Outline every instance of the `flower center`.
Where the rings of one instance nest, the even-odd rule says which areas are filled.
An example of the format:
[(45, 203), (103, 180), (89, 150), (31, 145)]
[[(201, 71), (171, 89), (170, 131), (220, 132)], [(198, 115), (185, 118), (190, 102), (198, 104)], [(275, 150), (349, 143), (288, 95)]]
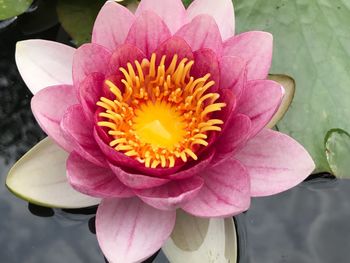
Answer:
[(110, 80), (104, 81), (115, 99), (110, 99), (103, 97), (96, 103), (104, 110), (98, 115), (103, 119), (96, 124), (102, 127), (106, 127), (111, 138), (110, 146), (128, 156), (135, 158), (147, 167), (155, 168), (159, 167), (174, 167), (177, 162), (188, 162), (188, 156), (197, 161), (196, 153), (200, 147), (208, 146), (207, 140), (210, 132), (217, 132), (222, 130), (218, 125), (224, 124), (222, 120), (211, 118), (212, 113), (218, 111), (225, 107), (225, 103), (217, 102), (219, 94), (208, 91), (216, 83), (210, 79), (210, 73), (196, 79), (189, 74), (194, 63), (185, 58), (178, 62), (178, 56), (175, 54), (167, 68), (165, 64), (166, 56), (162, 56), (160, 62), (156, 62), (156, 54), (152, 54), (151, 59), (143, 59), (141, 63), (137, 60), (134, 64), (128, 63), (126, 68), (119, 68), (124, 77), (121, 81), (120, 88)]

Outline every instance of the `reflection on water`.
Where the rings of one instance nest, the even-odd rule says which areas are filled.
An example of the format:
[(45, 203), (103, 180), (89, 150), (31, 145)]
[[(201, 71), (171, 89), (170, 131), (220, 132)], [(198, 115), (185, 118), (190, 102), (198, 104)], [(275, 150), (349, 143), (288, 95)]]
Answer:
[[(57, 263), (65, 262), (80, 263), (92, 263), (105, 262), (95, 236), (95, 208), (80, 210), (69, 210), (49, 209), (27, 204), (10, 194), (4, 186), (6, 173), (13, 163), (31, 147), (45, 136), (34, 120), (29, 107), (31, 95), (20, 78), (14, 62), (14, 50), (16, 41), (28, 38), (45, 38), (68, 43), (68, 38), (57, 25), (48, 30), (44, 27), (35, 30), (36, 23), (29, 31), (28, 26), (21, 30), (20, 18), (0, 23), (0, 215), (0, 262), (13, 263)], [(349, 262), (350, 254), (350, 201), (350, 181), (339, 181), (326, 178), (316, 178), (282, 194), (270, 197), (253, 199), (251, 210), (237, 217), (240, 246), (240, 263), (304, 263), (315, 262), (320, 263)], [(168, 262), (163, 254), (159, 253), (153, 262), (159, 263)], [(35, 33), (44, 28), (45, 32), (39, 34)], [(22, 33), (31, 31), (31, 36)], [(54, 24), (51, 18), (50, 25)]]
[(287, 192), (274, 196), (254, 199), (250, 210), (237, 218), (242, 239), (240, 250), (242, 257), (241, 262), (260, 263), (282, 262), (287, 263), (307, 263), (311, 262), (326, 263), (339, 262), (343, 263), (350, 262), (350, 226), (349, 222), (350, 216), (350, 180), (332, 180), (328, 178), (314, 178)]

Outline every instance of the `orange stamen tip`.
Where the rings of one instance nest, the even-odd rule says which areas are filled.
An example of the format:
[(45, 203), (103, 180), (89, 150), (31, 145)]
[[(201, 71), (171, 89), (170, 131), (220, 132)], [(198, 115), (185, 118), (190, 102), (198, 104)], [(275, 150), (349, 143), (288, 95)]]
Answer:
[(108, 133), (112, 139), (109, 145), (117, 151), (123, 152), (127, 156), (134, 158), (149, 168), (170, 168), (175, 166), (177, 162), (185, 162), (198, 159), (196, 152), (198, 148), (208, 146), (207, 140), (211, 132), (218, 132), (222, 130), (218, 125), (224, 124), (222, 120), (211, 118), (212, 113), (219, 111), (227, 104), (218, 101), (220, 94), (210, 92), (210, 88), (216, 83), (210, 79), (209, 73), (200, 78), (194, 78), (191, 74), (191, 69), (195, 62), (186, 58), (180, 60), (176, 54), (170, 59), (163, 55), (157, 64), (157, 55), (153, 53), (150, 60), (144, 59), (140, 62), (136, 60), (132, 63), (128, 62), (126, 67), (120, 67), (119, 70), (124, 76), (120, 82), (121, 89), (109, 79), (104, 82), (114, 96), (113, 100), (103, 97), (95, 104), (104, 110), (98, 116), (104, 120), (100, 121), (96, 125), (109, 129)]

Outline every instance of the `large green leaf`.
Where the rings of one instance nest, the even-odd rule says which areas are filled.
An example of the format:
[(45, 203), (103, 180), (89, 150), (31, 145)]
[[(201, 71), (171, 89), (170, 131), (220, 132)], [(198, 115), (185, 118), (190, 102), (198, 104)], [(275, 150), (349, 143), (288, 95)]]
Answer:
[(350, 135), (346, 132), (340, 129), (333, 129), (328, 132), (325, 139), (325, 147), (327, 159), (333, 174), (340, 178), (350, 178)]
[(350, 122), (348, 118), (350, 114), (350, 32), (349, 28), (350, 22), (350, 1), (344, 0), (300, 0), (296, 1), (278, 0), (234, 0), (236, 15), (236, 27), (239, 32), (251, 30), (264, 30), (274, 33), (274, 57), (271, 72), (283, 72), (292, 76), (296, 81), (298, 88), (293, 102), (288, 112), (278, 126), (281, 131), (289, 134), (303, 144), (314, 158), (318, 171), (330, 171), (324, 150), (323, 140), (328, 130), (337, 127), (341, 127), (346, 130), (350, 131)]
[(84, 43), (90, 42), (91, 38), (91, 34), (94, 22), (99, 11), (102, 6), (105, 2), (105, 0), (59, 0), (57, 6), (57, 13), (60, 21), (65, 30), (68, 32), (73, 39), (76, 45), (80, 45)]
[(33, 0), (0, 0), (0, 20), (4, 20), (21, 14), (27, 10), (30, 6), (32, 4)]

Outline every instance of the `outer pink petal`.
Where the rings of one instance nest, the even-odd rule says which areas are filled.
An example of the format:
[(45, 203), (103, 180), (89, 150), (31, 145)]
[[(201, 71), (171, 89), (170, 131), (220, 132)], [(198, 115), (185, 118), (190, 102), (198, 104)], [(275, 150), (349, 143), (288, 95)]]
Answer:
[(172, 210), (176, 209), (182, 205), (195, 197), (203, 186), (203, 180), (200, 176), (195, 176), (187, 179), (176, 181), (169, 182), (169, 183), (159, 187), (150, 189), (140, 190), (135, 191), (136, 195), (140, 197), (144, 202), (158, 209), (163, 210)]
[(96, 233), (99, 244), (106, 258), (111, 262), (141, 262), (157, 251), (164, 243), (170, 235), (174, 227), (176, 215), (176, 211), (162, 211), (149, 206), (134, 197), (133, 199), (104, 199), (99, 206), (96, 217)]
[(195, 16), (202, 14), (207, 14), (212, 16), (215, 20), (220, 30), (222, 38), (225, 40), (230, 37), (234, 34), (235, 21), (232, 0), (222, 0), (218, 1), (208, 0), (194, 0), (187, 10), (187, 22), (191, 21)]
[(240, 34), (227, 40), (224, 45), (223, 55), (228, 56), (239, 56), (246, 60), (248, 69), (247, 76), (248, 80), (261, 79), (265, 79), (269, 71), (271, 64), (272, 56), (273, 38), (271, 34), (266, 32), (253, 31)]
[(250, 140), (247, 144), (235, 157), (241, 161), (247, 168), (250, 176), (251, 184), (251, 192), (252, 196), (265, 196), (275, 194), (291, 188), (303, 181), (313, 170), (315, 166), (313, 161), (308, 153), (298, 142), (286, 135), (281, 133), (266, 129), (263, 129), (257, 136)]
[(83, 110), (81, 105), (77, 104), (68, 108), (66, 112), (62, 118), (60, 125), (61, 129), (67, 138), (71, 141), (75, 151), (85, 159), (101, 167), (105, 167), (108, 166), (105, 159), (106, 159), (95, 141), (93, 137), (93, 126), (86, 121), (84, 114), (82, 114)]
[(109, 50), (113, 51), (116, 47), (124, 42), (131, 26), (135, 19), (134, 15), (125, 7), (112, 1), (107, 1), (100, 11), (95, 21), (92, 36), (92, 42), (103, 46), (108, 48)]
[(99, 73), (93, 73), (89, 75), (88, 75), (81, 84), (78, 89), (78, 95), (80, 102), (81, 105), (87, 121), (91, 123), (94, 121), (94, 115), (97, 108), (96, 103), (100, 99), (101, 95), (101, 91), (103, 86), (104, 80), (105, 79), (103, 74)]
[(248, 82), (244, 93), (241, 98), (238, 106), (237, 107), (237, 111), (246, 115), (251, 118), (252, 124), (251, 136), (253, 136), (259, 132), (271, 119), (277, 110), (280, 104), (283, 97), (284, 91), (280, 84), (276, 82), (269, 80), (256, 80)]
[(15, 58), (18, 69), (24, 81), (33, 94), (49, 86), (55, 85), (72, 84), (72, 72), (71, 72), (73, 56), (75, 49), (66, 45), (51, 41), (35, 39), (27, 40), (18, 42), (16, 46), (16, 51)]
[(213, 92), (217, 91), (220, 86), (220, 72), (218, 59), (216, 55), (212, 50), (208, 49), (201, 49), (195, 52), (194, 53), (195, 63), (192, 69), (191, 73), (194, 77), (199, 78), (204, 76), (208, 73), (212, 74), (211, 75), (210, 80), (216, 81), (215, 82), (215, 86), (211, 87), (210, 91)]
[(232, 216), (247, 210), (250, 205), (250, 194), (249, 177), (246, 169), (237, 161), (232, 158), (230, 158), (219, 163), (201, 174), (205, 181), (205, 184), (199, 193), (195, 198), (184, 205), (182, 207), (185, 211), (193, 215), (201, 217), (225, 217)]
[(220, 59), (219, 63), (220, 71), (220, 89), (231, 89), (237, 100), (241, 97), (245, 83), (246, 79), (246, 63), (243, 59), (239, 57), (229, 56), (225, 56)]
[(73, 79), (75, 87), (78, 87), (81, 83), (89, 74), (97, 72), (98, 73), (105, 74), (107, 69), (109, 60), (111, 55), (110, 51), (104, 47), (96, 44), (85, 44), (78, 48), (74, 55), (73, 62)]
[(207, 48), (211, 49), (220, 55), (222, 48), (222, 41), (219, 29), (215, 21), (211, 16), (203, 14), (204, 15), (199, 15), (194, 18), (191, 22), (185, 25), (177, 32), (176, 31), (176, 36), (182, 37), (191, 47), (193, 51), (199, 50), (200, 49)]
[(139, 5), (135, 13), (136, 17), (142, 14), (142, 12), (149, 10), (154, 12), (161, 17), (168, 27), (173, 34), (183, 25), (186, 14), (186, 11), (183, 5), (181, 0), (161, 0), (163, 1), (155, 0), (142, 0)]
[(60, 128), (60, 122), (67, 108), (74, 104), (78, 103), (75, 92), (72, 86), (68, 85), (60, 85), (58, 86), (54, 86), (48, 87), (39, 91), (32, 99), (31, 104), (32, 111), (36, 119), (43, 130), (59, 145), (64, 149), (69, 152), (72, 150), (72, 145), (63, 135)]
[(147, 175), (139, 174), (125, 171), (119, 167), (110, 163), (110, 167), (114, 173), (119, 179), (124, 184), (129, 187), (135, 189), (146, 189), (160, 186), (165, 184), (169, 182), (171, 180), (163, 178), (155, 177), (154, 177)]
[(129, 188), (124, 185), (118, 180), (110, 169), (102, 168), (95, 165), (89, 162), (84, 159), (78, 154), (76, 152), (72, 152), (69, 156), (67, 163), (67, 175), (69, 182), (73, 188), (80, 192), (91, 196), (103, 198), (110, 197), (131, 197), (135, 195)]
[(158, 15), (151, 11), (145, 11), (139, 16), (131, 27), (126, 39), (126, 43), (136, 46), (142, 50), (149, 57), (160, 44), (171, 36), (171, 34), (168, 28), (161, 18)]
[(233, 155), (233, 152), (240, 146), (245, 143), (249, 136), (250, 131), (251, 127), (251, 122), (250, 118), (245, 115), (241, 114), (237, 114), (231, 119), (230, 119), (226, 129), (222, 131), (222, 134), (215, 145), (217, 154), (221, 155), (225, 155), (229, 154)]

